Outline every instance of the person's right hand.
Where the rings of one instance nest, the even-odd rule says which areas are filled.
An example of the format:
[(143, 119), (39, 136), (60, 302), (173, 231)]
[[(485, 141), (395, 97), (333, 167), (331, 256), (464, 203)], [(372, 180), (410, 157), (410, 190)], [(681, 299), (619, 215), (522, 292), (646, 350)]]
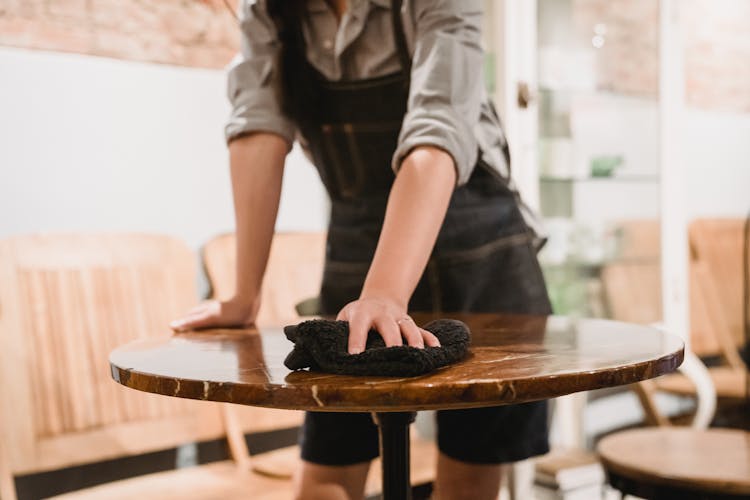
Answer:
[(231, 299), (227, 301), (209, 300), (198, 305), (181, 318), (172, 321), (169, 325), (175, 332), (206, 328), (219, 328), (248, 326), (254, 323), (259, 307), (259, 303)]

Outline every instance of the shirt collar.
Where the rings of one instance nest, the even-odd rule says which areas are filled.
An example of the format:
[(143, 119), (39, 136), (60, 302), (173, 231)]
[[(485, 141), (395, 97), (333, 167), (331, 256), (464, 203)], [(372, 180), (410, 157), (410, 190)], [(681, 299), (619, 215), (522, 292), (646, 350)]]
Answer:
[[(391, 5), (391, 0), (350, 0), (350, 4), (349, 9), (354, 11), (363, 2), (369, 2), (374, 4), (380, 7), (389, 8)], [(309, 0), (307, 7), (308, 12), (317, 12), (330, 10), (330, 9), (325, 0)]]
[[(350, 0), (350, 4), (348, 8), (348, 15), (354, 18), (360, 18), (369, 12), (368, 3), (383, 8), (391, 8), (391, 0)], [(329, 6), (325, 0), (311, 0), (306, 3), (306, 10), (308, 14), (321, 14), (330, 13), (331, 11)]]
[(308, 13), (316, 13), (325, 12), (330, 10), (325, 0), (311, 0), (306, 3), (306, 9)]

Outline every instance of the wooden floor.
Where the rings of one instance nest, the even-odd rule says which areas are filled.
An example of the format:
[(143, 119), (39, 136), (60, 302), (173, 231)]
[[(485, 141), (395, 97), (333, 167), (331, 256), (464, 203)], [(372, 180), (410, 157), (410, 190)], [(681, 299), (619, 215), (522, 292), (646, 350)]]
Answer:
[(58, 500), (129, 500), (139, 498), (154, 500), (245, 500), (249, 498), (264, 500), (286, 499), (293, 498), (291, 481), (272, 478), (240, 470), (233, 461), (224, 461), (197, 467), (191, 467), (143, 476), (107, 484), (51, 498)]
[[(299, 447), (291, 446), (258, 455), (251, 463), (252, 471), (241, 471), (233, 461), (226, 461), (135, 477), (53, 497), (57, 500), (129, 500), (135, 498), (147, 498), (151, 500), (176, 500), (181, 499), (220, 500), (245, 499), (249, 498), (265, 500), (288, 499), (293, 497), (291, 476), (299, 462)], [(412, 440), (411, 459), (411, 476), (413, 485), (423, 485), (431, 483), (434, 478), (437, 451), (434, 443), (417, 438)], [(376, 459), (371, 468), (366, 487), (366, 496), (376, 498), (381, 490), (382, 479), (380, 461)]]

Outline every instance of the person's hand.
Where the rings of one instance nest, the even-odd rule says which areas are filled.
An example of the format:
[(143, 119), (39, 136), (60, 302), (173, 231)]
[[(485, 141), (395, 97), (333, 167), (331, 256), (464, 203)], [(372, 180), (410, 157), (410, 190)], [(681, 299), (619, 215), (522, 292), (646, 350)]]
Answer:
[(440, 347), (439, 340), (431, 333), (418, 327), (410, 317), (406, 314), (406, 310), (395, 301), (385, 298), (362, 298), (349, 303), (340, 311), (336, 319), (349, 322), (349, 329), (348, 352), (353, 355), (364, 351), (368, 332), (371, 327), (375, 327), (382, 337), (387, 347), (404, 345), (402, 339), (406, 339), (408, 345), (413, 347), (422, 348), (426, 345), (432, 347)]
[(234, 299), (227, 301), (210, 300), (203, 302), (191, 310), (183, 317), (172, 321), (169, 325), (172, 329), (178, 332), (196, 329), (207, 328), (237, 327), (248, 326), (254, 323), (260, 303), (256, 303)]

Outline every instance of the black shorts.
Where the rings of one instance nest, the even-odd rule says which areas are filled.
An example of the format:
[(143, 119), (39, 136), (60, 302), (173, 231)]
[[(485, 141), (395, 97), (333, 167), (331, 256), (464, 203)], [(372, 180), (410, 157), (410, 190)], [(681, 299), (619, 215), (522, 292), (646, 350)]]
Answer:
[[(548, 452), (547, 417), (547, 401), (514, 405), (460, 410), (445, 410), (437, 412), (437, 441), (440, 451), (451, 458), (464, 462), (480, 464), (495, 464), (518, 461)], [(369, 413), (337, 413), (307, 412), (302, 434), (302, 458), (306, 461), (323, 465), (347, 465), (373, 460), (379, 453), (377, 429)]]

